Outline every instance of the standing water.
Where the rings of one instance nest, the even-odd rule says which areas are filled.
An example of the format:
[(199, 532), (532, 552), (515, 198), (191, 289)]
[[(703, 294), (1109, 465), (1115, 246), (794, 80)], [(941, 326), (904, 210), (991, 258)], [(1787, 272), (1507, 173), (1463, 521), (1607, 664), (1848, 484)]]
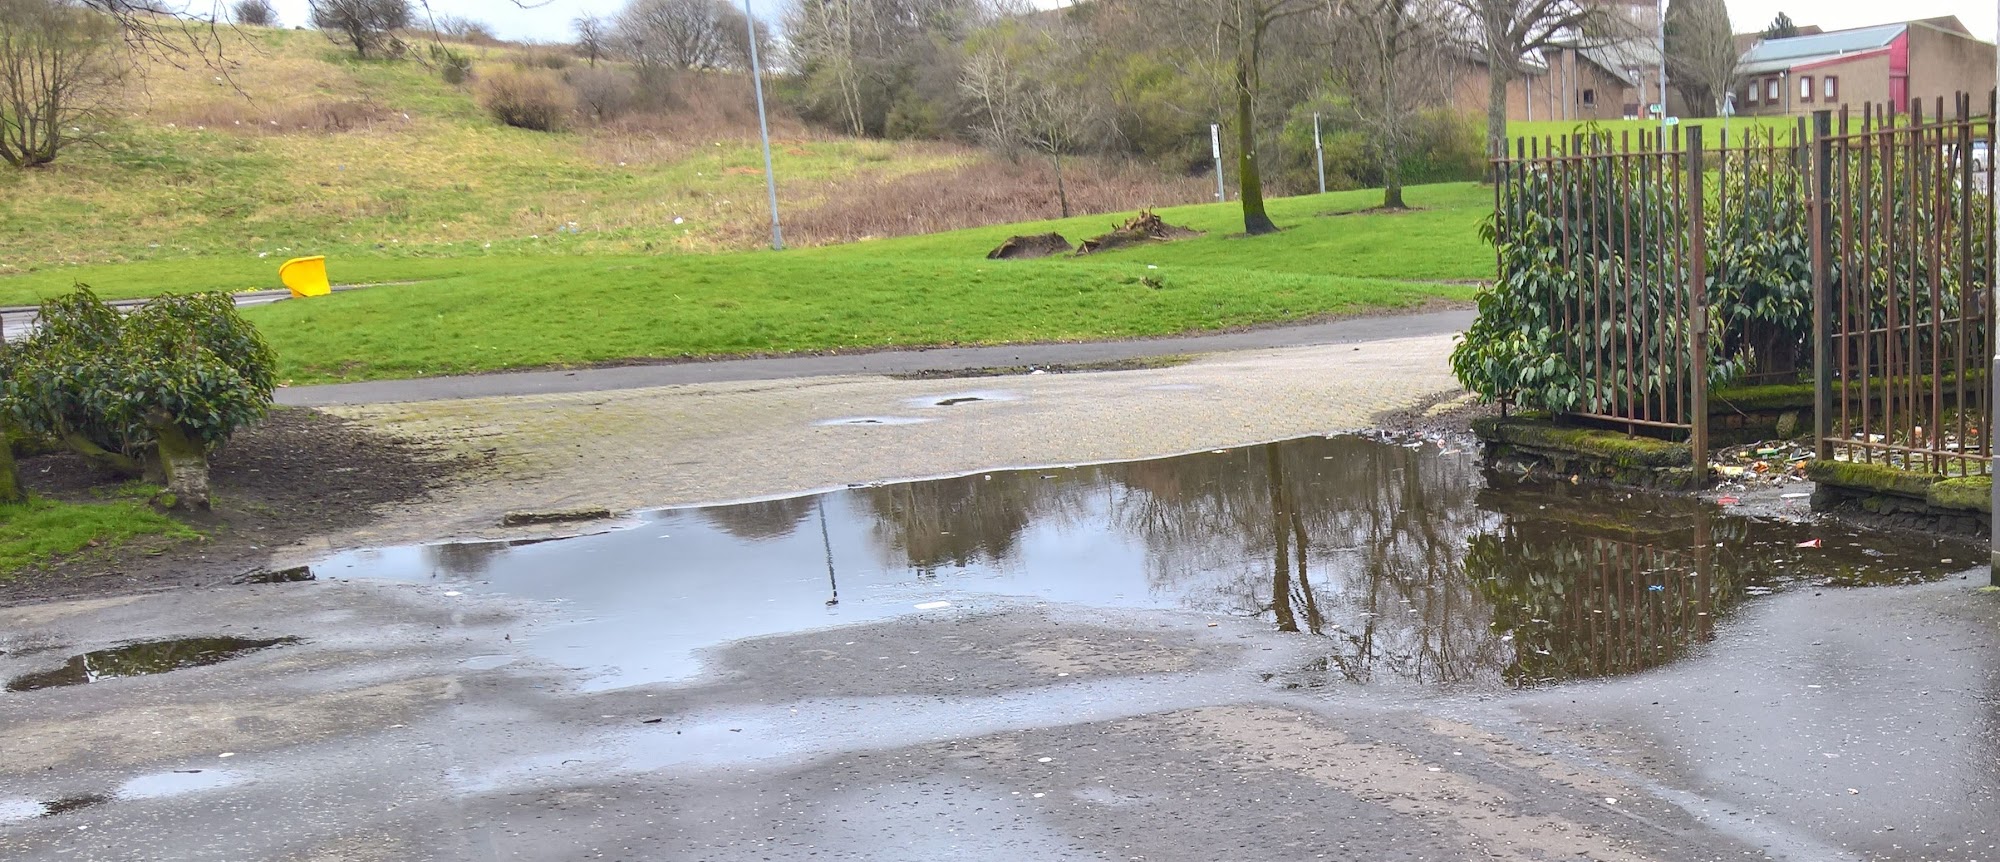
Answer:
[(541, 660), (586, 672), (588, 689), (690, 678), (700, 672), (699, 650), (741, 639), (928, 613), (976, 613), (1023, 600), (1261, 618), (1276, 629), (1313, 638), (1326, 657), (1313, 668), (1332, 681), (1412, 683), (1466, 689), (1522, 687), (1641, 671), (1672, 661), (1714, 637), (1720, 620), (1755, 596), (1795, 586), (1858, 586), (1928, 581), (1965, 568), (1972, 550), (1952, 544), (1855, 532), (1835, 525), (1749, 520), (1696, 500), (1602, 489), (1523, 484), (1482, 472), (1475, 452), (1337, 436), (1131, 463), (983, 473), (761, 502), (650, 512), (632, 529), (559, 541), (415, 546), (345, 553), (320, 570), (338, 576), (396, 579), (560, 604), (568, 614), (524, 643)]

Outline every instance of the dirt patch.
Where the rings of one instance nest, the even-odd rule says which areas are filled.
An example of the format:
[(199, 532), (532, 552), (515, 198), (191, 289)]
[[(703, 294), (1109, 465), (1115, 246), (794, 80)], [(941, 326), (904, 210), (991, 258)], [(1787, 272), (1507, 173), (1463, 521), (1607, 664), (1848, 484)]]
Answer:
[(1454, 391), (1430, 398), (1415, 406), (1383, 413), (1373, 417), (1372, 424), (1376, 430), (1401, 438), (1449, 441), (1470, 444), (1475, 442), (1471, 432), (1471, 421), (1481, 417), (1499, 414), (1498, 404), (1482, 402), (1462, 391)]
[[(237, 434), (212, 460), (213, 512), (185, 516), (205, 537), (195, 541), (142, 540), (111, 551), (79, 555), (0, 583), (0, 605), (47, 599), (153, 590), (227, 582), (268, 563), (273, 550), (318, 535), (372, 524), (383, 507), (422, 499), (454, 482), (485, 459), (447, 454), (443, 449), (370, 431), (354, 423), (310, 409), (277, 408), (262, 422)], [(121, 479), (92, 470), (75, 456), (65, 453), (27, 458), (19, 465), (23, 482), (34, 494), (74, 501), (94, 500), (123, 483)]]
[(1168, 224), (1151, 211), (1141, 211), (1138, 215), (1110, 232), (1085, 241), (1075, 253), (1079, 256), (1126, 247), (1157, 242), (1162, 242), (1201, 236), (1202, 232)]
[(1423, 208), (1415, 207), (1399, 207), (1401, 208), (1377, 206), (1359, 210), (1337, 211), (1318, 213), (1319, 217), (1332, 218), (1365, 215), (1400, 215), (1427, 211)]
[(954, 369), (936, 369), (890, 374), (891, 378), (901, 380), (933, 380), (1047, 374), (1090, 373), (1158, 369), (1183, 365), (1199, 357), (1194, 354), (1179, 354), (1087, 363), (1007, 366)]
[(1047, 234), (1033, 235), (1018, 235), (1010, 238), (988, 254), (986, 258), (992, 260), (1005, 259), (1033, 259), (1071, 253), (1075, 249), (1068, 240), (1058, 233), (1052, 232)]

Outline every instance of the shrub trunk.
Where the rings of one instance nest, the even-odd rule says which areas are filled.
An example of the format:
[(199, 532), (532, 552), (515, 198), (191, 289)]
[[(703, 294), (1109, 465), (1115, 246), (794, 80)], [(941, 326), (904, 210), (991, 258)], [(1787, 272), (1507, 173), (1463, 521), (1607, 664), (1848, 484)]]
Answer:
[(25, 501), (25, 495), (20, 487), (13, 450), (13, 444), (7, 432), (9, 427), (4, 421), (0, 421), (0, 504), (20, 503)]
[(158, 463), (164, 475), (165, 490), (173, 499), (172, 508), (206, 510), (210, 508), (209, 471), (205, 448), (197, 441), (192, 439), (176, 423), (167, 422), (154, 426), (158, 444)]

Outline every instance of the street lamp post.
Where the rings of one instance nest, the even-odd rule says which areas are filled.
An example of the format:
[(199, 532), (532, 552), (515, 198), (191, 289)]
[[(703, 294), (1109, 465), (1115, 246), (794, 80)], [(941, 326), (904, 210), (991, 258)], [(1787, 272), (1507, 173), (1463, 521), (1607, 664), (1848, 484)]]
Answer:
[(780, 220), (770, 135), (764, 96), (761, 80), (761, 67), (759, 59), (757, 23), (749, 0), (743, 0), (749, 38), (749, 58), (759, 120), (771, 221), (772, 244), (773, 250), (783, 250), (784, 245)]

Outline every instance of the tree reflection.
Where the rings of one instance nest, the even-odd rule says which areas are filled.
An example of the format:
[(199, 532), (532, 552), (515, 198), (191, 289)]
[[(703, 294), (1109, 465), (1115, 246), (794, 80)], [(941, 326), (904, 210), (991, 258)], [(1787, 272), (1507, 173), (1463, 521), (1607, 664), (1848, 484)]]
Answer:
[(794, 497), (702, 509), (699, 514), (705, 521), (735, 537), (750, 540), (765, 540), (786, 538), (793, 534), (813, 511), (816, 497)]
[[(956, 566), (1036, 564), (1022, 538), (1032, 530), (1102, 532), (1104, 541), (1142, 545), (1146, 583), (1155, 596), (1192, 608), (1268, 618), (1277, 630), (1321, 637), (1328, 653), (1308, 671), (1358, 683), (1388, 679), (1447, 686), (1517, 686), (1638, 671), (1673, 660), (1713, 636), (1716, 619), (1743, 599), (1745, 584), (1782, 581), (1798, 558), (1786, 525), (1762, 524), (1754, 542), (1749, 520), (1722, 517), (1699, 501), (1638, 496), (1565, 486), (1488, 485), (1474, 459), (1357, 438), (1307, 439), (1225, 452), (1061, 471), (998, 473), (856, 491), (884, 561), (929, 578)], [(1909, 575), (1865, 560), (1859, 565), (1816, 555), (1815, 569), (1838, 582)]]
[(1049, 481), (1032, 472), (995, 473), (869, 488), (856, 492), (863, 507), (873, 518), (873, 535), (887, 563), (907, 565), (921, 576), (932, 576), (944, 569), (1007, 561), (1013, 557), (1019, 537), (1031, 522), (1060, 517), (1089, 486), (1076, 480), (1076, 471), (1066, 471)]

